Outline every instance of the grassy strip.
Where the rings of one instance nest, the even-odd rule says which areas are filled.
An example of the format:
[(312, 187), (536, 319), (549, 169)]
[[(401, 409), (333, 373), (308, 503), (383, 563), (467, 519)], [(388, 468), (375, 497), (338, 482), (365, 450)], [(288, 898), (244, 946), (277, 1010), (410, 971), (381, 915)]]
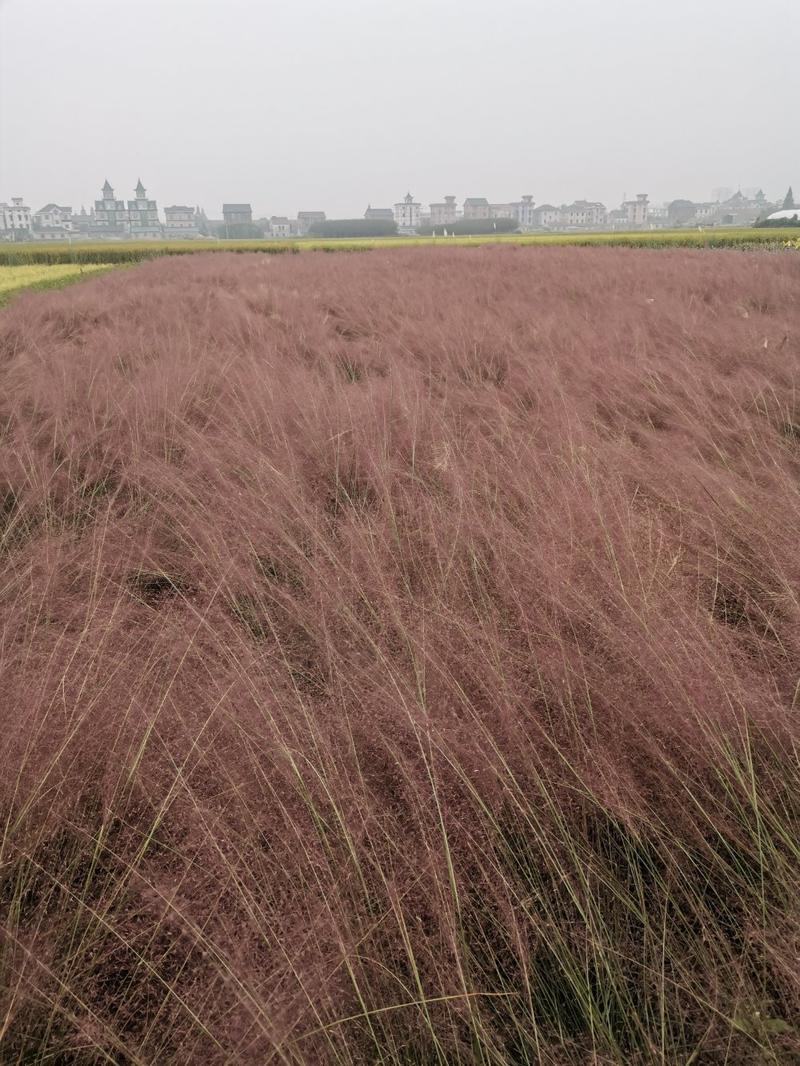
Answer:
[(179, 255), (210, 251), (259, 252), (267, 254), (295, 253), (303, 250), (342, 251), (359, 251), (386, 247), (451, 246), (478, 246), (487, 244), (581, 246), (626, 246), (655, 248), (676, 247), (740, 248), (752, 246), (782, 248), (797, 242), (800, 237), (800, 228), (776, 230), (743, 228), (723, 230), (683, 230), (648, 232), (485, 235), (470, 237), (407, 237), (356, 239), (301, 239), (290, 241), (261, 240), (145, 242), (128, 242), (116, 244), (105, 242), (89, 242), (77, 244), (55, 243), (45, 246), (33, 243), (17, 244), (0, 248), (0, 265), (134, 262), (166, 255)]
[(57, 265), (35, 266), (0, 266), (0, 307), (4, 306), (15, 296), (25, 291), (36, 291), (63, 288), (87, 276), (96, 276), (114, 268), (113, 264), (98, 264), (90, 263), (64, 267)]

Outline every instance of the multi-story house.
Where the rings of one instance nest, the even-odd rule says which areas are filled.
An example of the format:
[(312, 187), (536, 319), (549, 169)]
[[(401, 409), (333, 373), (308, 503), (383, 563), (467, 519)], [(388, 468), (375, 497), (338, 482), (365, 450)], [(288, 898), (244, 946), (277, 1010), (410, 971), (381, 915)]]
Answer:
[(183, 205), (174, 205), (164, 208), (165, 221), (164, 230), (164, 237), (176, 239), (193, 238), (200, 235), (198, 224), (194, 207)]
[(129, 234), (135, 238), (150, 238), (162, 236), (162, 229), (159, 219), (156, 201), (147, 198), (146, 191), (140, 179), (138, 179), (135, 194), (136, 199), (128, 202)]
[(699, 205), (685, 199), (677, 199), (670, 202), (667, 207), (667, 218), (670, 226), (681, 226), (691, 221), (695, 216), (696, 209)]
[(666, 204), (658, 205), (651, 204), (648, 213), (648, 223), (653, 228), (666, 228), (669, 224), (669, 218), (668, 207)]
[[(489, 205), (490, 211), (489, 217), (495, 219), (513, 219), (524, 228), (529, 228), (535, 225), (534, 218), (534, 203), (532, 195), (525, 195), (520, 201), (505, 203), (493, 203)], [(482, 217), (481, 213), (471, 217)], [(476, 210), (480, 211), (480, 206), (476, 205)]]
[(321, 223), (326, 221), (326, 215), (324, 211), (299, 211), (297, 217), (297, 230), (299, 235), (303, 236), (307, 235), (311, 227), (317, 223)]
[(282, 216), (272, 216), (269, 221), (269, 231), (272, 236), (278, 238), (289, 238), (292, 234), (292, 225), (288, 217)]
[(235, 204), (231, 203), (222, 205), (223, 220), (226, 225), (233, 225), (252, 224), (252, 208), (250, 204)]
[(159, 219), (156, 201), (147, 198), (146, 191), (140, 179), (134, 191), (136, 199), (125, 202), (116, 198), (110, 183), (106, 180), (103, 187), (101, 199), (94, 201), (94, 208), (87, 232), (94, 237), (116, 237), (131, 236), (137, 238), (162, 237), (162, 229)]
[(591, 227), (602, 228), (607, 225), (608, 212), (606, 207), (603, 203), (593, 201), (587, 203), (586, 209), (588, 214), (588, 223)]
[(491, 210), (491, 206), (486, 198), (468, 198), (464, 200), (463, 213), (464, 220), (484, 219), (488, 219), (492, 217)]
[(430, 203), (430, 221), (433, 226), (443, 226), (455, 223), (457, 216), (456, 196), (445, 196), (443, 203)]
[(698, 203), (683, 199), (673, 200), (666, 209), (670, 225), (710, 226), (724, 225), (748, 226), (763, 216), (769, 209), (763, 191), (759, 189), (752, 198), (738, 191), (721, 202), (715, 201)]
[(560, 211), (556, 206), (549, 204), (541, 204), (532, 211), (533, 225), (542, 228), (553, 228), (558, 226), (560, 217)]
[(603, 203), (578, 200), (569, 205), (562, 205), (559, 214), (559, 225), (568, 228), (596, 228), (605, 225), (607, 218), (607, 212)]
[(0, 202), (0, 232), (5, 239), (16, 240), (21, 240), (29, 236), (32, 226), (31, 209), (25, 205), (22, 197), (14, 197), (10, 204)]
[(411, 193), (409, 191), (402, 201), (394, 204), (394, 218), (399, 230), (415, 230), (420, 226), (421, 204), (415, 201)]
[(627, 212), (623, 207), (617, 209), (613, 209), (608, 212), (608, 224), (609, 228), (616, 231), (628, 229)]
[(587, 224), (586, 212), (582, 205), (577, 201), (572, 204), (562, 204), (559, 211), (558, 225), (565, 228), (570, 228), (583, 227)]
[(50, 202), (32, 215), (33, 234), (36, 239), (62, 239), (68, 236), (74, 231), (75, 227), (73, 220), (71, 207), (60, 206)]
[(744, 195), (740, 189), (729, 198), (721, 204), (717, 205), (718, 209), (717, 220), (724, 225), (749, 226), (764, 214), (765, 200), (763, 193), (755, 198), (750, 198)]
[(124, 201), (116, 199), (113, 188), (106, 178), (101, 194), (101, 199), (94, 201), (94, 218), (89, 228), (89, 233), (94, 236), (115, 236), (119, 237), (127, 235), (129, 231), (129, 214)]
[(532, 195), (524, 195), (521, 200), (512, 205), (514, 209), (514, 216), (521, 227), (525, 229), (532, 228), (535, 224), (534, 218), (535, 204)]
[(693, 214), (691, 217), (693, 222), (708, 222), (714, 219), (720, 212), (720, 204), (716, 202), (706, 202), (702, 203), (695, 203), (692, 205), (694, 209)]
[(395, 212), (390, 208), (374, 208), (369, 204), (364, 214), (365, 220), (392, 222), (395, 220)]
[(649, 200), (647, 193), (637, 194), (636, 200), (627, 200), (623, 202), (622, 207), (626, 212), (626, 220), (629, 225), (635, 227), (645, 226), (647, 224)]

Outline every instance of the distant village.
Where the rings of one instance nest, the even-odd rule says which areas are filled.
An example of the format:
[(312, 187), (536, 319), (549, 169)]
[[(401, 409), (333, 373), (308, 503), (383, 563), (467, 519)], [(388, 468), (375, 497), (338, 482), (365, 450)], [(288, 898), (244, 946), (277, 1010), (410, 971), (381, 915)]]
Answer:
[(377, 235), (508, 231), (549, 232), (637, 230), (684, 227), (747, 226), (772, 218), (787, 217), (795, 207), (791, 187), (783, 201), (770, 202), (761, 189), (716, 189), (705, 203), (679, 198), (663, 204), (653, 204), (646, 193), (640, 193), (609, 210), (603, 203), (579, 199), (569, 204), (537, 204), (531, 195), (523, 195), (518, 201), (499, 203), (480, 197), (468, 197), (461, 204), (453, 194), (426, 206), (408, 193), (391, 207), (367, 206), (362, 219), (328, 219), (323, 210), (299, 211), (296, 218), (281, 216), (254, 218), (250, 203), (222, 203), (221, 217), (209, 218), (200, 206), (176, 205), (164, 207), (162, 213), (139, 179), (130, 200), (119, 199), (107, 179), (92, 207), (74, 211), (72, 207), (50, 202), (34, 212), (20, 196), (0, 205), (0, 241), (96, 239), (122, 240), (177, 239), (291, 238), (311, 235), (332, 236), (363, 232)]

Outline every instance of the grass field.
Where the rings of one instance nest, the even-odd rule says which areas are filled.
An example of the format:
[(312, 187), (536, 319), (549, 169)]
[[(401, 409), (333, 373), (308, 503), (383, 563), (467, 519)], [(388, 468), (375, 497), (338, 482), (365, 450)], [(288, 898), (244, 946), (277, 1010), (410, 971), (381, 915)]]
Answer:
[(800, 778), (797, 717), (800, 706), (800, 256), (681, 249), (448, 247), (338, 257), (227, 255), (162, 259), (9, 305), (0, 316), (0, 979), (0, 1059), (5, 1066), (263, 1066), (787, 1066), (800, 1056)]
[(166, 255), (180, 255), (206, 251), (260, 252), (270, 254), (310, 250), (351, 251), (423, 246), (474, 247), (490, 244), (521, 246), (626, 246), (658, 248), (681, 247), (741, 248), (753, 245), (779, 249), (800, 238), (800, 230), (743, 229), (678, 230), (670, 231), (600, 233), (530, 234), (444, 238), (422, 237), (320, 240), (315, 239), (246, 241), (228, 241), (206, 240), (199, 241), (147, 242), (41, 243), (0, 245), (0, 264), (99, 262), (139, 261)]
[(83, 263), (85, 264), (54, 264), (18, 265), (14, 266), (0, 265), (0, 307), (14, 295), (26, 289), (42, 289), (57, 288), (111, 268), (105, 264)]

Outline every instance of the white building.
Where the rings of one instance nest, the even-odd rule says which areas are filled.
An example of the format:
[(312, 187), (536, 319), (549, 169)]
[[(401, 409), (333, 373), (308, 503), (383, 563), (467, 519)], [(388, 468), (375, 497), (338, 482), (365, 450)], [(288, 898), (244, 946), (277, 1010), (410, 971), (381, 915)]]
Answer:
[(272, 216), (269, 221), (269, 231), (272, 237), (284, 239), (288, 238), (292, 236), (292, 224), (288, 217), (284, 216)]
[(647, 223), (649, 201), (647, 193), (643, 194), (637, 194), (636, 200), (627, 200), (623, 202), (622, 207), (626, 212), (627, 223), (632, 226), (643, 226)]
[(535, 208), (535, 204), (532, 195), (523, 195), (521, 200), (512, 205), (514, 209), (514, 216), (521, 227), (524, 229), (532, 228), (535, 224), (534, 214)]
[(532, 195), (524, 195), (520, 201), (488, 204), (488, 215), (486, 211), (486, 201), (479, 198), (467, 201), (468, 206), (465, 210), (465, 214), (472, 218), (509, 219), (516, 221), (523, 228), (530, 228), (536, 225), (534, 212), (535, 204)]
[(31, 209), (23, 203), (23, 197), (14, 197), (10, 205), (6, 203), (0, 203), (0, 231), (6, 239), (21, 239), (30, 233), (32, 226)]
[(666, 228), (669, 223), (669, 218), (668, 205), (665, 204), (657, 205), (650, 204), (648, 214), (648, 222), (651, 228)]
[(76, 229), (71, 207), (49, 203), (38, 211), (34, 212), (32, 217), (33, 231), (32, 236), (37, 240), (55, 240), (68, 238)]
[(421, 204), (415, 201), (409, 191), (402, 201), (394, 205), (394, 218), (399, 230), (415, 230), (420, 226)]
[(33, 223), (34, 227), (48, 228), (55, 227), (70, 228), (73, 224), (71, 207), (57, 205), (53, 203), (49, 203), (33, 214)]
[(512, 203), (492, 203), (490, 206), (490, 218), (495, 219), (516, 219), (516, 204)]
[(699, 203), (695, 204), (694, 220), (700, 222), (705, 222), (713, 218), (720, 213), (720, 205), (716, 202), (710, 203)]
[(595, 228), (605, 226), (607, 218), (607, 210), (602, 203), (579, 200), (567, 205), (562, 205), (559, 214), (558, 225), (569, 228)]
[(536, 227), (550, 228), (558, 226), (560, 217), (560, 211), (558, 207), (550, 204), (544, 204), (535, 208), (532, 213), (533, 223)]
[(165, 238), (180, 239), (193, 238), (199, 236), (199, 230), (194, 207), (183, 205), (174, 205), (164, 208), (165, 219), (164, 232)]

